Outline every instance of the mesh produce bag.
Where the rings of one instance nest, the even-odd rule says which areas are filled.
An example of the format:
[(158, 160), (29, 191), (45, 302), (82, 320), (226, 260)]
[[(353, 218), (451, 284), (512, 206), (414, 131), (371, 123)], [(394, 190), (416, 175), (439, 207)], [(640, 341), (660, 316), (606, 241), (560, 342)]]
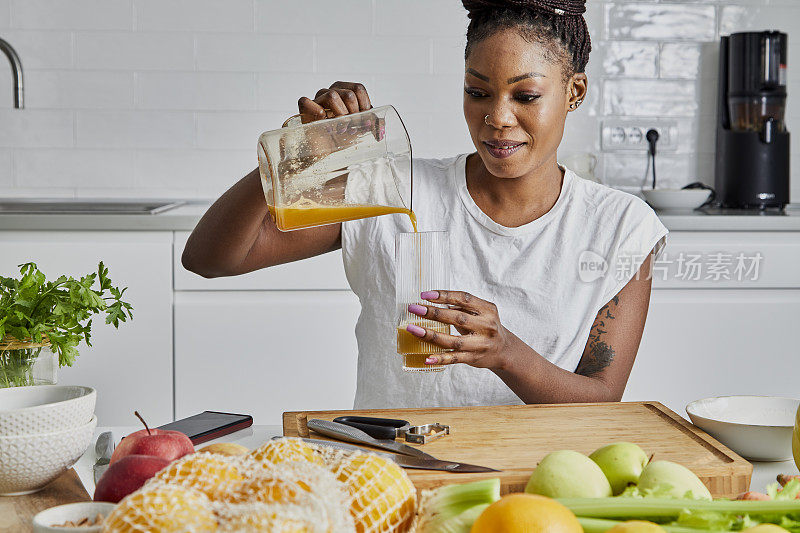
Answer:
[(180, 531), (315, 532), (347, 533), (408, 532), (414, 513), (417, 493), (404, 471), (392, 462), (373, 454), (335, 450), (308, 444), (299, 439), (283, 439), (270, 442), (245, 456), (226, 456), (205, 452), (188, 455), (172, 463), (147, 482), (144, 487), (122, 500), (106, 520), (104, 532)]

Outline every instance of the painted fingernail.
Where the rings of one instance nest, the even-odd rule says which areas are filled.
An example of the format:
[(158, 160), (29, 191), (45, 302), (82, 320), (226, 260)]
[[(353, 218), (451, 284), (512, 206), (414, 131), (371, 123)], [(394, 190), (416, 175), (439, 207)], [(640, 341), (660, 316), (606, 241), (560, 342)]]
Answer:
[(426, 364), (434, 364), (438, 363), (438, 358), (434, 357), (427, 357), (425, 361)]
[(408, 326), (407, 324), (406, 330), (412, 334), (419, 337), (423, 337), (425, 334), (425, 329), (419, 326), (413, 324), (409, 324)]
[(408, 307), (408, 311), (416, 315), (421, 316), (425, 316), (427, 313), (427, 308), (424, 306), (417, 304), (410, 304)]
[(435, 300), (439, 298), (439, 292), (437, 291), (425, 291), (420, 294), (422, 299), (427, 300)]

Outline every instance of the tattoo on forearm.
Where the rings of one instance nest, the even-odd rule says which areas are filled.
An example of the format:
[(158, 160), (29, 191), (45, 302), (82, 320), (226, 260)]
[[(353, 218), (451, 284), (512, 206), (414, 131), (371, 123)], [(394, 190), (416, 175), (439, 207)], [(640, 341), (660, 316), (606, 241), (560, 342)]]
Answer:
[(589, 351), (582, 358), (574, 373), (586, 376), (591, 376), (600, 372), (609, 366), (616, 355), (612, 347), (607, 344), (602, 338), (603, 334), (607, 333), (607, 325), (610, 321), (615, 319), (615, 313), (619, 303), (619, 296), (615, 296), (611, 301), (600, 309), (596, 317), (589, 335)]

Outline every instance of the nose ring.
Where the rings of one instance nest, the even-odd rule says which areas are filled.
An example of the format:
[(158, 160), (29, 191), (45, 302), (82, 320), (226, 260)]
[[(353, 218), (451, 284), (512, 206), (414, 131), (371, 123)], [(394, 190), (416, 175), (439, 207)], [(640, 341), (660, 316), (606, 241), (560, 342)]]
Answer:
[(484, 119), (484, 121), (486, 125), (490, 125), (488, 120), (490, 115), (487, 114)]

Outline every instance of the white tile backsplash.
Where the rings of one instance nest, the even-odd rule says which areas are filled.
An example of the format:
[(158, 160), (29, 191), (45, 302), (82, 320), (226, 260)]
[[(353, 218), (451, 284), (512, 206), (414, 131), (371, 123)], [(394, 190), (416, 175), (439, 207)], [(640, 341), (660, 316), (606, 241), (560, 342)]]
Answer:
[(76, 144), (80, 148), (185, 148), (193, 145), (194, 116), (191, 112), (139, 111), (76, 111)]
[(672, 40), (676, 39), (697, 40), (711, 40), (715, 37), (716, 29), (715, 5), (676, 5), (649, 2), (645, 3), (611, 3), (607, 5), (606, 22), (606, 38), (622, 39)]
[(15, 156), (16, 178), (18, 184), (25, 187), (60, 188), (96, 187), (101, 188), (117, 187), (122, 188), (133, 188), (135, 184), (133, 180), (133, 150), (122, 150), (50, 149), (46, 150), (36, 149), (16, 150)]
[(224, 31), (238, 32), (253, 31), (253, 5), (252, 0), (227, 0), (223, 2), (218, 0), (135, 0), (136, 29), (148, 31)]
[(11, 8), (14, 27), (26, 29), (60, 29), (73, 30), (77, 29), (96, 30), (131, 30), (133, 26), (133, 19), (132, 0), (11, 0)]
[(469, 21), (467, 15), (460, 2), (456, 2), (449, 0), (380, 0), (376, 2), (376, 30), (379, 35), (406, 36), (413, 35), (429, 37), (434, 36), (460, 36), (465, 34), (465, 30)]
[[(415, 157), (447, 157), (473, 149), (462, 113), (463, 57), (467, 19), (460, 2), (447, 0), (71, 0), (0, 0), (0, 36), (15, 45), (26, 70), (26, 110), (13, 111), (10, 70), (0, 62), (0, 196), (22, 196), (44, 190), (48, 196), (217, 195), (256, 165), (255, 145), (258, 133), (276, 127), (297, 109), (297, 100), (339, 80), (364, 82), (375, 105), (396, 104), (409, 128)], [(800, 153), (800, 91), (800, 47), (800, 0), (588, 0), (586, 17), (594, 47), (588, 64), (589, 92), (581, 108), (569, 116), (559, 153), (592, 152), (600, 154), (597, 173), (608, 183), (624, 188), (638, 185), (644, 175), (645, 153), (600, 152), (600, 124), (605, 117), (641, 120), (670, 117), (678, 121), (678, 150), (660, 154), (657, 162), (661, 183), (678, 185), (698, 179), (713, 180), (719, 32), (778, 29), (790, 34), (787, 126), (793, 133), (793, 153)], [(800, 198), (800, 164), (794, 164), (794, 199)], [(60, 161), (63, 171), (56, 175), (48, 170)], [(35, 156), (42, 147), (50, 150), (39, 160)]]
[[(24, 69), (61, 69), (73, 67), (73, 36), (70, 32), (52, 31), (32, 31), (11, 29), (3, 31), (2, 38), (10, 43), (19, 55)], [(4, 55), (0, 55), (0, 69), (4, 70), (9, 68)]]
[(215, 194), (220, 194), (236, 181), (257, 166), (257, 160), (252, 149), (244, 150), (193, 150), (139, 150), (136, 154), (133, 169), (136, 187), (146, 189), (158, 189), (162, 187), (168, 187), (172, 189), (183, 189), (194, 195), (204, 190), (211, 190)]
[(73, 132), (74, 128), (73, 111), (47, 110), (5, 108), (0, 110), (0, 147), (23, 147), (38, 148), (71, 147), (74, 143)]
[(701, 58), (702, 52), (700, 43), (671, 42), (661, 44), (659, 63), (659, 77), (664, 78), (689, 79), (696, 79), (701, 77)]
[(25, 74), (25, 103), (27, 108), (88, 109), (132, 109), (134, 101), (134, 72), (112, 71), (41, 70), (32, 70)]
[(248, 33), (203, 33), (196, 36), (196, 66), (199, 71), (228, 71), (251, 72), (277, 71), (288, 72), (312, 72), (313, 63), (314, 37), (309, 35), (268, 35)]
[(0, 0), (0, 28), (7, 28), (10, 24), (10, 0)]
[(296, 111), (292, 110), (290, 114), (275, 112), (204, 112), (196, 113), (197, 127), (197, 147), (203, 149), (225, 149), (252, 150), (254, 167), (257, 162), (256, 148), (259, 135), (265, 131), (280, 128), (283, 121)]
[(658, 56), (659, 52), (658, 43), (652, 42), (611, 41), (606, 43), (602, 43), (600, 49), (603, 55), (602, 59), (604, 72), (608, 76), (648, 78), (657, 78)]
[(144, 72), (137, 75), (137, 107), (144, 109), (175, 110), (242, 110), (255, 109), (256, 75), (251, 73), (173, 72)]
[(698, 107), (696, 85), (694, 81), (608, 79), (604, 85), (604, 111), (606, 115), (665, 117), (692, 116), (696, 113)]
[(255, 31), (267, 33), (317, 35), (321, 34), (338, 35), (370, 35), (373, 29), (373, 0), (314, 0), (292, 1), (255, 0)]
[(79, 69), (112, 70), (192, 70), (194, 66), (194, 45), (192, 35), (187, 33), (99, 32), (88, 32), (80, 31), (75, 33), (76, 64)]
[(433, 74), (459, 74), (463, 76), (464, 70), (464, 54), (466, 42), (466, 36), (459, 37), (447, 37), (435, 38), (431, 40), (432, 47), (431, 56)]
[(426, 37), (415, 37), (355, 36), (343, 35), (331, 36), (325, 35), (317, 38), (316, 57), (316, 72), (336, 73), (344, 71), (360, 71), (385, 74), (428, 73), (430, 60), (430, 39)]

